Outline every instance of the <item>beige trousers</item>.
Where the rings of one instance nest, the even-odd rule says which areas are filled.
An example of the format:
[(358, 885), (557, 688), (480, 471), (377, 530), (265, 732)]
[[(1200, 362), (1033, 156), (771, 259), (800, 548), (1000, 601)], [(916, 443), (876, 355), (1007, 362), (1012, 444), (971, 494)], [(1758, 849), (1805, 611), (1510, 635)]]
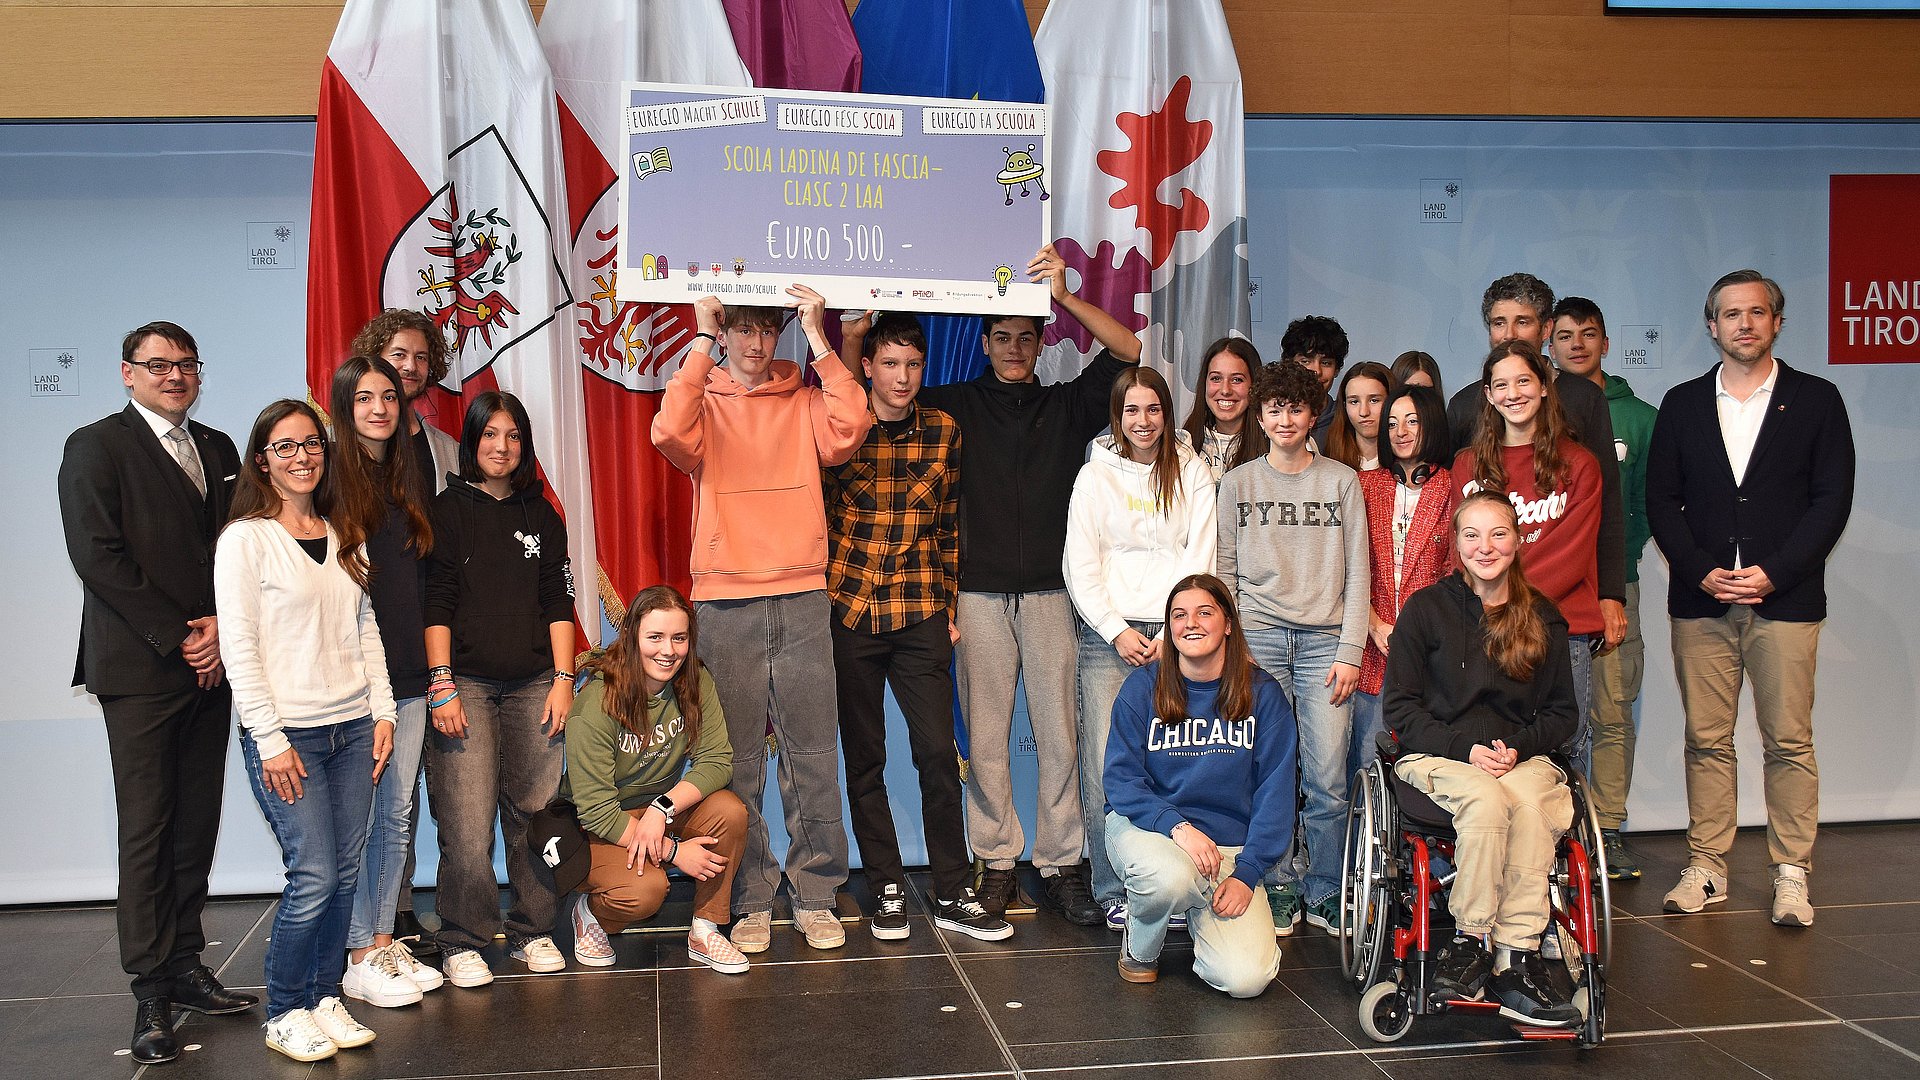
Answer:
[(1736, 605), (1718, 619), (1671, 619), (1674, 661), (1685, 714), (1685, 764), (1689, 811), (1689, 863), (1724, 876), (1737, 825), (1737, 782), (1734, 734), (1743, 677), (1752, 679), (1756, 717), (1764, 752), (1764, 796), (1767, 808), (1769, 862), (1810, 869), (1818, 816), (1818, 774), (1812, 735), (1812, 712), (1819, 624), (1766, 620), (1749, 607)]
[(1602, 829), (1618, 830), (1625, 821), (1636, 743), (1636, 725), (1632, 709), (1642, 690), (1644, 667), (1644, 644), (1641, 632), (1639, 582), (1626, 584), (1627, 633), (1616, 650), (1594, 657), (1592, 672), (1592, 742), (1589, 793)]
[(1475, 935), (1491, 932), (1495, 943), (1520, 951), (1536, 950), (1549, 922), (1548, 877), (1553, 869), (1556, 841), (1571, 826), (1573, 809), (1570, 791), (1560, 770), (1544, 757), (1531, 757), (1497, 779), (1471, 763), (1429, 755), (1409, 755), (1396, 762), (1395, 773), (1451, 814), (1457, 839), (1454, 862), (1457, 872), (1448, 903), (1459, 933)]

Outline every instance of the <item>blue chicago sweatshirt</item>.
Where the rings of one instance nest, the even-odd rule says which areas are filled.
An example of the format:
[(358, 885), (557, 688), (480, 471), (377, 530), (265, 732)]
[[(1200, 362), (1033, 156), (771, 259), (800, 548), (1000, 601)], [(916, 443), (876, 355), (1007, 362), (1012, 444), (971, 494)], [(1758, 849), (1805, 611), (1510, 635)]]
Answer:
[(1114, 703), (1104, 773), (1107, 807), (1142, 829), (1168, 835), (1184, 820), (1221, 846), (1242, 847), (1232, 876), (1255, 889), (1264, 873), (1283, 856), (1291, 839), (1296, 805), (1296, 730), (1294, 714), (1277, 683), (1264, 671), (1254, 667), (1252, 716), (1224, 719), (1217, 715), (1218, 682), (1186, 681), (1188, 721), (1169, 726), (1154, 718), (1153, 693), (1160, 663), (1156, 662), (1131, 672)]

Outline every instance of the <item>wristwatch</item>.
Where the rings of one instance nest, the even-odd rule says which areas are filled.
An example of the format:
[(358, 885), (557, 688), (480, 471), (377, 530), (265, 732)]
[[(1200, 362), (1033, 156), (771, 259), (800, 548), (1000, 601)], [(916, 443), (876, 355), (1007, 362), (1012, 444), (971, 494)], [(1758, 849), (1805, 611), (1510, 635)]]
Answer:
[(675, 819), (675, 808), (668, 794), (661, 794), (651, 801), (649, 805), (662, 813), (667, 824), (671, 824)]

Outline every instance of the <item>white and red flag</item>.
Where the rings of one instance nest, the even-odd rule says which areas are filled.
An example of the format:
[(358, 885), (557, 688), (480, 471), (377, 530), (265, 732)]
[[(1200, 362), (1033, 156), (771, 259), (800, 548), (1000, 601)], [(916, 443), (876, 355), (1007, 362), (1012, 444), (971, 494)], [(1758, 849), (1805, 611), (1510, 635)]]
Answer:
[[(629, 80), (728, 86), (752, 85), (733, 43), (721, 0), (548, 0), (539, 25), (539, 38), (553, 72), (570, 207), (566, 220), (573, 307), (564, 320), (576, 364), (583, 367), (586, 432), (594, 463), (591, 485), (600, 514), (599, 552), (603, 598), (610, 613), (620, 611), (639, 589), (666, 581), (685, 591), (690, 585), (692, 494), (690, 480), (651, 447), (650, 430), (666, 382), (677, 371), (692, 342), (695, 329), (691, 306), (621, 303), (615, 299), (616, 260), (627, 238), (620, 236), (617, 173), (623, 161), (621, 84)], [(646, 237), (633, 237), (629, 251), (647, 252)]]
[[(426, 312), (446, 333), (451, 368), (443, 390), (460, 397), (496, 387), (517, 394), (528, 410), (540, 464), (568, 526), (578, 617), (590, 640), (599, 638), (596, 540), (571, 293), (566, 270), (568, 214), (553, 83), (525, 0), (347, 0), (323, 67), (316, 144), (308, 294), (308, 378), (315, 400), (325, 400), (328, 382), (360, 326), (386, 306)], [(435, 424), (457, 433), (463, 405), (436, 392)]]
[[(1184, 414), (1206, 343), (1228, 333), (1250, 334), (1245, 206), (1244, 117), (1240, 72), (1220, 0), (1051, 0), (1036, 34), (1035, 46), (1052, 110), (1049, 173), (1057, 248), (1080, 277), (1079, 293), (1143, 335), (1145, 361), (1166, 374)], [(1089, 331), (1057, 308), (1039, 365), (1043, 382), (1072, 376), (1096, 349)]]

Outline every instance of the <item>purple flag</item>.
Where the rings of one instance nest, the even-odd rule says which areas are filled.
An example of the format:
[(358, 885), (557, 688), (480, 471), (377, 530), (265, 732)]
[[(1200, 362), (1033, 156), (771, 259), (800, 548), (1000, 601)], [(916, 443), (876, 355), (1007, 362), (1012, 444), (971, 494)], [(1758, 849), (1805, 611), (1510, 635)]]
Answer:
[(829, 91), (858, 91), (861, 81), (861, 55), (843, 0), (725, 0), (724, 6), (738, 53), (752, 75), (754, 84), (761, 87)]

